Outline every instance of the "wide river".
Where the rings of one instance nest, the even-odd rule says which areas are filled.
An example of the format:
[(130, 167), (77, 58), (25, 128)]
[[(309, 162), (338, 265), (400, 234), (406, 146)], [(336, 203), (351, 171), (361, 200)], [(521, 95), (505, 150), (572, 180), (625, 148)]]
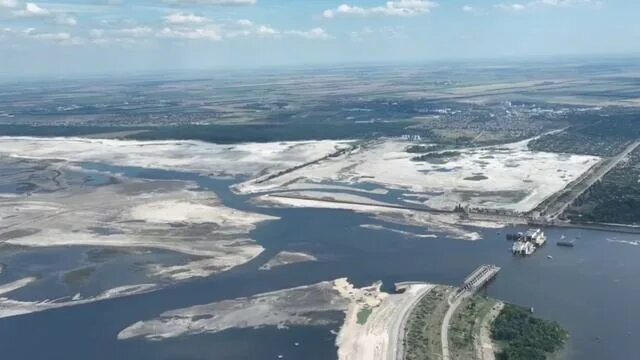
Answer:
[[(573, 359), (635, 359), (638, 353), (636, 340), (640, 334), (640, 287), (637, 277), (640, 272), (640, 246), (635, 245), (640, 236), (573, 229), (546, 228), (549, 243), (530, 258), (512, 257), (504, 233), (515, 229), (479, 230), (485, 238), (479, 241), (451, 240), (442, 235), (437, 239), (412, 238), (390, 231), (363, 229), (360, 224), (375, 224), (412, 232), (412, 227), (385, 224), (349, 211), (316, 209), (276, 209), (256, 208), (243, 197), (235, 196), (227, 190), (230, 181), (213, 180), (191, 174), (123, 168), (86, 164), (87, 167), (123, 172), (131, 176), (145, 178), (187, 179), (197, 181), (201, 187), (217, 192), (226, 204), (232, 207), (279, 216), (281, 220), (262, 224), (250, 235), (268, 250), (255, 261), (218, 276), (184, 283), (146, 294), (4, 319), (0, 319), (0, 352), (2, 359), (61, 359), (68, 360), (109, 359), (256, 359), (276, 359), (280, 353), (287, 359), (336, 359), (334, 327), (277, 329), (273, 328), (234, 330), (212, 335), (191, 336), (156, 342), (137, 339), (122, 341), (116, 339), (117, 332), (135, 322), (155, 317), (163, 311), (344, 277), (362, 286), (381, 279), (389, 288), (396, 281), (417, 280), (445, 284), (458, 285), (476, 266), (489, 263), (503, 268), (487, 291), (489, 296), (535, 309), (536, 315), (560, 322), (571, 334), (566, 357)], [(311, 253), (320, 259), (316, 262), (285, 266), (268, 271), (256, 270), (266, 259), (284, 249)], [(575, 248), (557, 247), (555, 243), (563, 236), (576, 242)], [(62, 255), (71, 249), (49, 249)]]

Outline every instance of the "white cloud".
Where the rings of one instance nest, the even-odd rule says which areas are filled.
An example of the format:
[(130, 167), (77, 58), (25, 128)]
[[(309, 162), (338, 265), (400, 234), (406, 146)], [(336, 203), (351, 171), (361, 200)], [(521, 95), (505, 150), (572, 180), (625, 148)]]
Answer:
[(201, 24), (206, 22), (209, 20), (205, 17), (196, 15), (191, 13), (187, 14), (183, 13), (173, 13), (164, 17), (166, 23), (171, 24)]
[(16, 9), (10, 12), (11, 15), (16, 17), (33, 18), (46, 18), (55, 23), (60, 25), (73, 26), (77, 25), (78, 22), (76, 18), (70, 14), (58, 11), (52, 11), (35, 3), (29, 2), (23, 4), (16, 0), (0, 0), (0, 7)]
[[(136, 30), (132, 30), (133, 28), (114, 30), (94, 29), (89, 30), (89, 39), (91, 43), (98, 45), (106, 45), (118, 43), (119, 44), (134, 44), (142, 40), (146, 40), (139, 36), (135, 37), (130, 35), (140, 34), (145, 31)], [(153, 32), (146, 35), (153, 35)]]
[(322, 28), (318, 27), (306, 31), (300, 30), (288, 30), (278, 29), (266, 24), (257, 24), (247, 19), (241, 19), (221, 26), (221, 30), (222, 34), (225, 39), (232, 39), (242, 37), (263, 37), (276, 38), (297, 37), (307, 39), (324, 40), (334, 38)]
[(135, 27), (131, 28), (127, 28), (116, 30), (116, 34), (123, 36), (135, 38), (142, 38), (151, 36), (154, 34), (154, 30), (152, 28), (148, 27)]
[(178, 39), (202, 40), (219, 41), (223, 39), (223, 35), (219, 27), (212, 25), (206, 27), (194, 29), (178, 29), (167, 27), (156, 33), (156, 36), (163, 38)]
[(84, 43), (84, 39), (73, 36), (71, 33), (65, 32), (41, 32), (34, 28), (27, 28), (23, 30), (14, 30), (9, 28), (0, 29), (0, 38), (6, 37), (10, 37), (29, 40), (46, 42), (50, 42), (62, 45), (78, 45)]
[(37, 5), (38, 4), (27, 2), (23, 9), (13, 11), (14, 15), (22, 17), (44, 17), (50, 15), (50, 11)]
[(301, 37), (306, 39), (321, 40), (325, 40), (334, 38), (326, 32), (323, 28), (318, 27), (312, 29), (308, 31), (293, 30), (285, 32), (285, 34), (290, 35)]
[(56, 23), (62, 25), (74, 26), (77, 25), (77, 20), (75, 17), (68, 15), (64, 14), (56, 17)]
[(521, 12), (532, 9), (551, 8), (567, 8), (580, 6), (585, 7), (600, 8), (604, 3), (600, 0), (533, 0), (526, 3), (502, 3), (494, 5), (495, 8), (505, 11), (517, 12)]
[(242, 6), (253, 5), (257, 4), (257, 0), (163, 0), (163, 2), (171, 4), (180, 5), (200, 4), (207, 5), (232, 6)]
[(35, 39), (42, 40), (65, 41), (70, 40), (72, 37), (70, 33), (64, 32), (58, 32), (56, 33), (39, 33), (28, 35), (31, 37)]
[(380, 28), (376, 29), (369, 27), (365, 27), (360, 30), (351, 32), (350, 35), (350, 39), (355, 42), (359, 42), (371, 38), (376, 40), (381, 38), (398, 39), (406, 38), (407, 36), (405, 32), (403, 27), (397, 26), (385, 26)]
[(269, 26), (265, 25), (261, 25), (259, 26), (258, 26), (255, 32), (257, 34), (261, 36), (270, 36), (277, 35), (281, 32)]
[(236, 21), (236, 24), (242, 27), (251, 27), (253, 26), (253, 22), (247, 19), (241, 19)]
[(522, 4), (517, 3), (513, 3), (511, 4), (498, 4), (494, 5), (494, 7), (501, 10), (506, 11), (520, 12), (525, 10), (526, 6)]
[(369, 7), (368, 8), (343, 4), (334, 9), (325, 10), (322, 15), (326, 18), (333, 18), (340, 15), (353, 15), (364, 16), (373, 15), (396, 16), (412, 16), (429, 13), (434, 8), (438, 6), (436, 2), (428, 0), (392, 0), (386, 2), (385, 6)]
[(591, 0), (536, 0), (529, 3), (530, 6), (542, 6), (563, 7), (567, 7), (585, 5), (597, 5), (602, 3), (601, 1)]
[(15, 34), (15, 32), (13, 29), (9, 28), (0, 28), (0, 40), (4, 39), (10, 36)]
[(91, 29), (89, 32), (89, 36), (92, 38), (100, 38), (104, 36), (105, 34), (105, 30), (101, 29)]
[(170, 39), (201, 40), (218, 41), (223, 39), (223, 33), (221, 27), (214, 25), (208, 25), (197, 28), (177, 25), (172, 25), (157, 29), (145, 26), (117, 29), (91, 29), (89, 32), (89, 37), (92, 43), (98, 45), (121, 44), (135, 44), (141, 42), (147, 42), (153, 39)]
[(208, 23), (197, 25), (198, 21), (193, 19), (190, 14), (177, 13), (179, 16), (168, 15), (165, 19), (168, 24), (157, 27), (145, 26), (126, 26), (120, 27), (92, 28), (85, 30), (84, 37), (78, 37), (68, 32), (38, 32), (34, 29), (27, 29), (19, 36), (42, 40), (56, 41), (62, 44), (76, 44), (85, 43), (103, 46), (114, 44), (131, 45), (148, 43), (165, 39), (174, 39), (200, 41), (231, 41), (237, 38), (271, 38), (275, 39), (294, 38), (299, 38), (315, 40), (324, 40), (334, 38), (321, 27), (314, 28), (307, 31), (299, 30), (279, 29), (266, 24), (257, 24), (247, 19), (235, 20), (229, 20), (219, 24)]
[(476, 15), (484, 15), (486, 14), (486, 10), (482, 7), (475, 6), (469, 5), (463, 5), (461, 9), (464, 13)]
[(17, 0), (0, 0), (0, 8), (14, 8), (18, 7), (19, 4)]
[(370, 27), (365, 27), (361, 29), (356, 31), (352, 31), (350, 34), (350, 37), (352, 41), (362, 41), (362, 40), (370, 35), (374, 34), (376, 32)]

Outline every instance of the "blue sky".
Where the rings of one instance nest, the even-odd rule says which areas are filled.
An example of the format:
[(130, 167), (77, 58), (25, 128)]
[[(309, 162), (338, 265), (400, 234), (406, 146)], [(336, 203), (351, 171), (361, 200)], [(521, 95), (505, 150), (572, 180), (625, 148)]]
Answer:
[(171, 69), (180, 70), (362, 62), (424, 61), (455, 59), (482, 59), (539, 58), (569, 55), (619, 55), (640, 53), (640, 1), (630, 0), (278, 0), (0, 0), (0, 76), (64, 75), (78, 73), (132, 72)]

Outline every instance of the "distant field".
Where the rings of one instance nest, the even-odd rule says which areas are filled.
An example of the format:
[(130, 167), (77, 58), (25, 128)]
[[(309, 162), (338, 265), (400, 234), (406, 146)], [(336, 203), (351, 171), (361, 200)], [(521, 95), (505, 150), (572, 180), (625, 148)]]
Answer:
[[(191, 125), (169, 126), (137, 126), (133, 127), (111, 126), (49, 126), (15, 125), (0, 125), (0, 136), (26, 136), (49, 137), (60, 136), (64, 137), (79, 136), (91, 136), (98, 139), (100, 133), (109, 134), (121, 132), (125, 135), (120, 138), (136, 140), (199, 140), (208, 142), (225, 144), (243, 142), (261, 142), (340, 139), (370, 138), (380, 136), (400, 136), (406, 134), (418, 135), (429, 138), (429, 131), (425, 129), (407, 129), (411, 122), (396, 122), (392, 123), (342, 124), (317, 124), (231, 125)], [(133, 130), (147, 130), (127, 135), (125, 133)]]
[[(362, 138), (385, 136), (416, 135), (431, 142), (462, 146), (513, 141), (569, 126), (571, 115), (582, 116), (586, 110), (593, 111), (602, 100), (623, 102), (627, 107), (639, 98), (633, 63), (622, 66), (565, 67), (517, 65), (501, 68), (452, 65), (446, 68), (421, 66), (332, 68), (302, 71), (294, 69), (271, 72), (240, 73), (124, 78), (25, 84), (6, 84), (0, 92), (0, 135), (64, 136), (141, 129), (153, 130), (132, 139), (190, 139), (224, 143), (255, 141), (271, 141)], [(601, 77), (608, 72), (615, 74), (616, 78)], [(607, 114), (613, 110), (602, 108), (598, 113)]]

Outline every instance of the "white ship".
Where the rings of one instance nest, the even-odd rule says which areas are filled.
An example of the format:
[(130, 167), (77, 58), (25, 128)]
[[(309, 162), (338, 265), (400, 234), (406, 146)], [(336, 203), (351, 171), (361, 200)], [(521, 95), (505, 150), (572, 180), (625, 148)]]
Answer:
[(536, 249), (535, 245), (533, 243), (519, 240), (519, 241), (514, 242), (512, 249), (513, 254), (518, 255), (530, 255), (534, 253)]
[(546, 240), (546, 236), (542, 230), (540, 229), (529, 229), (524, 235), (525, 241), (532, 242), (538, 247), (540, 247), (545, 244)]
[(526, 256), (534, 253), (536, 249), (542, 246), (546, 243), (546, 236), (541, 229), (529, 229), (528, 231), (520, 236), (517, 241), (514, 242), (512, 249), (513, 254)]

